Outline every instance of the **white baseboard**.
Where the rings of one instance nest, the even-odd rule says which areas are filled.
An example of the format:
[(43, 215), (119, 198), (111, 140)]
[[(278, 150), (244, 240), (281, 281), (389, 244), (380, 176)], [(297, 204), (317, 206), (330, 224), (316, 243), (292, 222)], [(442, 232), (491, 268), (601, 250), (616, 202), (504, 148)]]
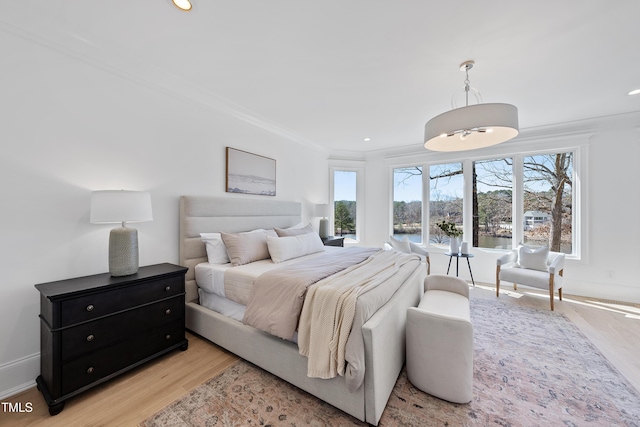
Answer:
[(612, 283), (604, 284), (599, 282), (579, 281), (581, 280), (570, 281), (565, 279), (563, 290), (565, 293), (589, 298), (588, 297), (636, 304), (640, 303), (640, 287)]
[(40, 353), (36, 353), (8, 363), (0, 365), (0, 400), (4, 399), (26, 390), (34, 386), (36, 377), (40, 374)]

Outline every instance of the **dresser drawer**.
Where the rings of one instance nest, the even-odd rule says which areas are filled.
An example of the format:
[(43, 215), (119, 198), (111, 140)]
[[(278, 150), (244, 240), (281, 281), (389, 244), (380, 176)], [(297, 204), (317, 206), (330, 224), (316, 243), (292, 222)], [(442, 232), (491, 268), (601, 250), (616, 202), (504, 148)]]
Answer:
[(184, 294), (184, 276), (175, 276), (152, 281), (143, 282), (127, 287), (126, 292), (119, 288), (76, 298), (61, 301), (61, 327), (92, 320), (103, 316), (162, 299)]
[(175, 297), (148, 305), (126, 311), (116, 315), (110, 316), (66, 329), (61, 331), (61, 360), (64, 362), (71, 359), (112, 345), (120, 341), (124, 341), (134, 334), (184, 318), (185, 305), (183, 296), (179, 295)]
[(97, 352), (91, 353), (80, 358), (69, 362), (62, 365), (62, 394), (67, 394), (95, 382), (154, 355), (166, 349), (181, 343), (185, 339), (183, 319), (160, 327), (129, 336), (129, 339)]

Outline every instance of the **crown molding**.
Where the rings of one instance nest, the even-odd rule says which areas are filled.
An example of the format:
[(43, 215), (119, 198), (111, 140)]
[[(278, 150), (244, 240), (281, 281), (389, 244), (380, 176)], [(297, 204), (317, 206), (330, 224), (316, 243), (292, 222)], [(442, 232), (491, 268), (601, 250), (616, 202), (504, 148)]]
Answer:
[(522, 129), (517, 137), (507, 142), (498, 145), (477, 150), (444, 153), (425, 150), (421, 144), (417, 144), (370, 151), (364, 153), (365, 158), (369, 159), (382, 158), (388, 160), (401, 160), (409, 157), (413, 161), (429, 161), (458, 160), (467, 158), (471, 155), (481, 157), (520, 151), (525, 144), (529, 150), (534, 145), (544, 149), (550, 144), (561, 140), (565, 145), (568, 141), (575, 140), (575, 145), (582, 145), (587, 144), (590, 138), (598, 132), (609, 131), (621, 129), (635, 129), (640, 131), (640, 111), (581, 120)]
[(228, 116), (254, 127), (287, 140), (321, 152), (327, 152), (326, 148), (304, 138), (292, 131), (244, 107), (222, 97), (207, 88), (191, 83), (180, 77), (140, 60), (139, 58), (126, 55), (122, 52), (104, 45), (99, 46), (78, 35), (68, 32), (62, 32), (54, 29), (38, 28), (37, 33), (4, 21), (0, 19), (0, 32), (15, 36), (67, 57), (81, 62), (144, 87), (193, 105), (197, 107), (209, 109)]

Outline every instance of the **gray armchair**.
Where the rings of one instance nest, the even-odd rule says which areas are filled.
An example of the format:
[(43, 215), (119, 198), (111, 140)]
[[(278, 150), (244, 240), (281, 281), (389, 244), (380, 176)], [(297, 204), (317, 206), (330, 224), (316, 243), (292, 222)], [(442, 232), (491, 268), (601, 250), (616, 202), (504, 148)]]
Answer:
[(522, 246), (498, 258), (496, 269), (496, 294), (499, 298), (500, 284), (501, 280), (507, 281), (513, 283), (514, 291), (519, 283), (520, 285), (542, 289), (548, 289), (550, 297), (550, 307), (553, 312), (554, 308), (554, 298), (555, 288), (558, 292), (559, 300), (562, 300), (562, 284), (565, 259), (565, 254), (563, 253), (548, 251), (548, 248), (540, 248), (534, 249)]

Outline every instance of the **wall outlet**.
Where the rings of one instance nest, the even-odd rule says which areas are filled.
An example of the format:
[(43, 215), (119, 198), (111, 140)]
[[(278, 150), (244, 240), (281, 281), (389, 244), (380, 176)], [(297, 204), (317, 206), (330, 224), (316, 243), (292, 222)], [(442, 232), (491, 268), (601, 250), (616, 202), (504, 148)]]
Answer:
[(605, 270), (605, 277), (610, 279), (614, 278), (615, 274), (613, 270)]

